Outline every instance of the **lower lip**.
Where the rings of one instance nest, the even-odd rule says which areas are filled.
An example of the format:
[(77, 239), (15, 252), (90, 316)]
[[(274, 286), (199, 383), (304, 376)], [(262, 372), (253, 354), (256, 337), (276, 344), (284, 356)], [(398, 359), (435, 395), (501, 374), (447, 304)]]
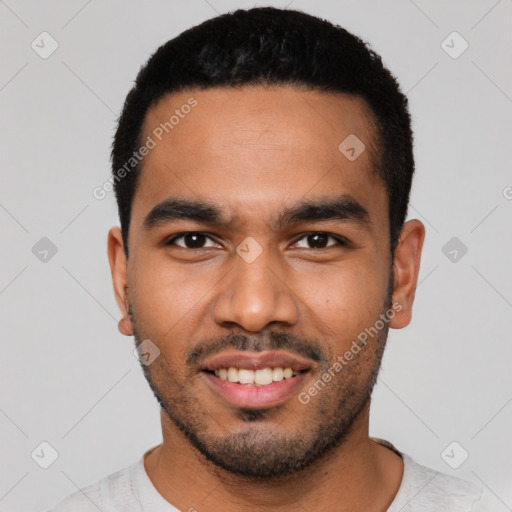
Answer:
[(304, 372), (290, 378), (264, 386), (257, 386), (235, 383), (221, 379), (210, 373), (203, 371), (200, 373), (205, 377), (207, 382), (213, 390), (219, 394), (224, 400), (235, 407), (256, 409), (259, 408), (266, 408), (278, 405), (286, 400), (296, 392), (303, 382), (308, 372)]

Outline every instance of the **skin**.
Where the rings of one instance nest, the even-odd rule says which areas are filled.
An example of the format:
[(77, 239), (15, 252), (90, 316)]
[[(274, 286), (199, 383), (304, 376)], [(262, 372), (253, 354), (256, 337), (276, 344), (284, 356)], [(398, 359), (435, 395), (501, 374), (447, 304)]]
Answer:
[[(304, 510), (385, 511), (396, 496), (403, 474), (403, 461), (396, 453), (368, 439), (370, 395), (377, 374), (389, 328), (403, 328), (410, 323), (425, 228), (417, 219), (405, 223), (392, 263), (390, 251), (387, 195), (384, 184), (371, 169), (376, 139), (371, 114), (364, 100), (341, 94), (257, 86), (234, 89), (193, 90), (166, 95), (146, 113), (142, 140), (193, 96), (199, 104), (145, 157), (134, 199), (129, 234), (129, 260), (125, 255), (120, 228), (114, 227), (109, 231), (108, 250), (115, 295), (123, 316), (118, 329), (139, 341), (148, 338), (162, 351), (159, 357), (143, 370), (162, 407), (161, 415), (163, 442), (145, 458), (145, 470), (162, 497), (181, 510), (216, 511), (287, 511), (300, 505)], [(240, 410), (226, 403), (212, 391), (187, 355), (199, 346), (214, 347), (217, 354), (243, 340), (255, 351), (270, 348), (273, 333), (281, 333), (288, 349), (310, 347), (318, 357), (298, 392), (280, 406), (257, 411)], [(283, 208), (310, 199), (329, 198), (348, 193), (369, 212), (369, 223), (339, 220), (307, 221), (273, 228), (272, 224)], [(160, 223), (152, 229), (144, 228), (144, 219), (154, 206), (170, 197), (211, 201), (220, 206), (229, 223), (215, 227), (186, 219)], [(352, 341), (394, 303), (402, 306), (380, 333), (306, 406), (297, 399), (298, 393), (307, 389), (350, 348)], [(337, 147), (351, 133), (365, 143), (366, 149), (355, 161), (349, 161)], [(235, 250), (248, 236), (256, 239), (263, 252), (250, 264), (240, 257)], [(168, 246), (164, 243), (179, 233), (200, 231), (212, 237), (199, 240), (206, 248), (188, 248), (183, 238)], [(307, 240), (312, 231), (345, 238), (349, 245), (338, 245), (334, 238), (325, 239), (321, 249)], [(282, 466), (280, 476), (268, 473), (279, 461), (298, 462), (295, 470)], [(331, 445), (313, 448), (320, 438), (331, 441)], [(189, 437), (192, 432), (202, 443), (202, 449)], [(249, 463), (253, 476), (241, 474)]]

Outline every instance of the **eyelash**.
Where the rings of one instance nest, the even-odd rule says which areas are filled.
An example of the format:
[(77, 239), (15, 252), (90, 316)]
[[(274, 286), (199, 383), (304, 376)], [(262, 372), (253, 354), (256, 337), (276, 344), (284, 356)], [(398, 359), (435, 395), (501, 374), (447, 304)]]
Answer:
[[(326, 235), (327, 237), (335, 240), (340, 247), (346, 247), (350, 244), (347, 240), (342, 237), (331, 234), (332, 233), (317, 231), (311, 231), (304, 234), (294, 242), (294, 245), (303, 239), (311, 235), (316, 234)], [(187, 235), (201, 235), (211, 240), (212, 242), (217, 243), (211, 236), (206, 233), (193, 231), (191, 232), (184, 232), (174, 236), (165, 242), (165, 246), (172, 246), (176, 240), (180, 239)], [(190, 248), (178, 246), (183, 249), (192, 250), (197, 250), (208, 249), (208, 247), (195, 248)], [(331, 248), (332, 244), (327, 246), (319, 249), (312, 248), (311, 250), (319, 251)]]

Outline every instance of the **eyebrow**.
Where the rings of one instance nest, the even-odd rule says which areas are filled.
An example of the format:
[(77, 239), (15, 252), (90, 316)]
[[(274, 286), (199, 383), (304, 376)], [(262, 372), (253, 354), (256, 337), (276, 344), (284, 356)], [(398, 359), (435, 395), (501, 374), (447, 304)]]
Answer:
[[(366, 227), (370, 225), (370, 215), (366, 208), (364, 207), (351, 196), (347, 194), (343, 194), (334, 198), (323, 198), (299, 202), (295, 205), (286, 208), (275, 217), (271, 225), (272, 230), (280, 230), (286, 226), (306, 222), (318, 222), (335, 220), (359, 224)], [(176, 220), (188, 220), (212, 226), (227, 226), (233, 222), (224, 216), (222, 208), (212, 202), (179, 198), (168, 198), (152, 208), (143, 220), (143, 227), (148, 230)]]

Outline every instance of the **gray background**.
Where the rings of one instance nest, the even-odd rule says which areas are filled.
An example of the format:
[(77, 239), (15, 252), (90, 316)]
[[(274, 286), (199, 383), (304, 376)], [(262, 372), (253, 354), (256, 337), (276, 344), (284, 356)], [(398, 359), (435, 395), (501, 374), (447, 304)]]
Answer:
[[(44, 2), (8, 0), (0, 3), (2, 63), (0, 75), (2, 166), (0, 217), (2, 228), (0, 294), (2, 335), (0, 365), (0, 511), (44, 510), (69, 493), (139, 459), (143, 451), (161, 441), (158, 408), (133, 354), (133, 340), (117, 333), (118, 309), (114, 301), (106, 253), (107, 230), (118, 222), (113, 194), (99, 202), (91, 193), (109, 177), (109, 152), (116, 117), (139, 68), (159, 45), (185, 29), (221, 12), (257, 4), (217, 0), (177, 2), (91, 1)], [(510, 0), (430, 2), (422, 1), (286, 1), (271, 4), (300, 9), (332, 20), (369, 41), (398, 78), (409, 98), (414, 123), (417, 170), (409, 217), (423, 220), (427, 231), (413, 322), (406, 330), (392, 331), (373, 402), (370, 434), (387, 439), (421, 463), (487, 486), (498, 512), (512, 509), (512, 388), (510, 324), (512, 303), (511, 218), (512, 33)], [(447, 54), (441, 43), (456, 30), (470, 46), (456, 59)], [(45, 60), (31, 48), (32, 40), (50, 50), (50, 39), (40, 42), (44, 30), (58, 42), (58, 49)], [(46, 236), (58, 250), (45, 256), (36, 244)], [(46, 440), (59, 454), (48, 470), (36, 464), (50, 461), (51, 451), (39, 444)], [(462, 50), (463, 40), (451, 37), (445, 44), (452, 53)], [(462, 460), (467, 450), (469, 458), (456, 469), (450, 468)], [(442, 249), (453, 236), (455, 245)], [(469, 250), (462, 257), (461, 242)]]

